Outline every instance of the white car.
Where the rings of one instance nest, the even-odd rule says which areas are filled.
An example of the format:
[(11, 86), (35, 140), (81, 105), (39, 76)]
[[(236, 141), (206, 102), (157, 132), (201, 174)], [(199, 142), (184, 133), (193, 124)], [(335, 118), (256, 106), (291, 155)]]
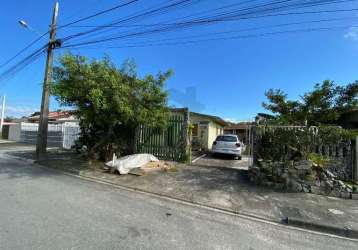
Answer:
[(227, 135), (219, 135), (213, 143), (211, 152), (214, 154), (223, 154), (232, 155), (238, 157), (238, 159), (241, 159), (241, 155), (243, 150), (243, 145), (238, 138), (237, 135), (225, 134)]

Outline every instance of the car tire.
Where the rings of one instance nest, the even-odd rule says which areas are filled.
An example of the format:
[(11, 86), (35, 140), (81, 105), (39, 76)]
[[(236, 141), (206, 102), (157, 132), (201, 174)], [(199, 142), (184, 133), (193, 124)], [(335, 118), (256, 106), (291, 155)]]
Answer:
[(237, 156), (237, 160), (242, 160), (242, 156)]

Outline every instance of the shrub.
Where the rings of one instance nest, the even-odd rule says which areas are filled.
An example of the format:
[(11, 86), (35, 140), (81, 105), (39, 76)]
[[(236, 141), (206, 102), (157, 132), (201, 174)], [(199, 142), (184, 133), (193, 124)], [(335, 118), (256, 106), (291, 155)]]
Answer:
[(292, 160), (296, 161), (301, 160), (308, 160), (311, 153), (317, 153), (318, 147), (322, 146), (335, 145), (345, 141), (352, 137), (355, 131), (346, 130), (336, 126), (305, 127), (273, 126), (259, 126), (256, 131), (257, 146), (256, 153), (258, 154), (258, 158), (265, 160), (278, 161), (288, 161)]

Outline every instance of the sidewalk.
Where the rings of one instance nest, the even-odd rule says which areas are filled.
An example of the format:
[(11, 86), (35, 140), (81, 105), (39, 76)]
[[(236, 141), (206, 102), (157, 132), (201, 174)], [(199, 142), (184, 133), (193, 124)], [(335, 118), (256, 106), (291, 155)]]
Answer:
[[(211, 167), (177, 164), (178, 172), (155, 172), (142, 176), (110, 174), (103, 171), (97, 166), (91, 166), (74, 154), (54, 151), (49, 153), (49, 159), (38, 164), (65, 171), (85, 177), (133, 189), (156, 194), (197, 204), (272, 221), (335, 234), (354, 238), (358, 238), (358, 200), (345, 200), (337, 198), (301, 193), (287, 193), (256, 186), (249, 182), (246, 170), (221, 167)], [(30, 159), (34, 159), (34, 151), (28, 151), (6, 152), (0, 148), (0, 152), (5, 153), (9, 156)]]

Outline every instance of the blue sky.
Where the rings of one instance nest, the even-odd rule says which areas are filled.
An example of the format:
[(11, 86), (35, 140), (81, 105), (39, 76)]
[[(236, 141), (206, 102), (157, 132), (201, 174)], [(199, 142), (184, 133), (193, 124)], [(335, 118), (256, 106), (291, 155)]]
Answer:
[[(353, 12), (298, 16), (289, 16), (222, 23), (215, 25), (125, 42), (119, 41), (93, 46), (89, 49), (82, 49), (72, 51), (95, 58), (100, 58), (106, 53), (119, 65), (127, 58), (135, 59), (140, 75), (173, 69), (174, 74), (165, 87), (170, 91), (170, 104), (180, 107), (187, 106), (195, 111), (216, 115), (226, 119), (239, 120), (252, 120), (257, 112), (262, 112), (261, 102), (265, 100), (264, 93), (268, 88), (279, 88), (287, 92), (290, 98), (296, 98), (304, 92), (310, 90), (315, 83), (328, 79), (344, 84), (357, 80), (358, 58), (358, 24), (358, 10)], [(20, 19), (26, 20), (34, 29), (45, 32), (49, 24), (54, 1), (44, 0), (31, 1), (15, 0), (2, 2), (0, 12), (1, 37), (0, 56), (0, 65), (37, 37), (35, 33), (20, 27), (17, 22)], [(235, 33), (235, 35), (244, 35), (307, 28), (330, 27), (348, 27), (327, 32), (309, 32), (250, 38), (244, 39), (220, 40), (200, 43), (170, 46), (107, 49), (102, 46), (119, 46), (125, 44), (140, 43), (184, 36), (200, 35), (208, 33), (239, 30), (248, 28), (322, 19), (345, 18), (336, 22), (310, 23), (302, 25)], [(7, 115), (27, 115), (39, 109), (41, 98), (41, 83), (43, 79), (44, 56), (11, 79), (0, 82), (0, 94), (6, 94), (8, 107), (6, 111)], [(107, 0), (94, 0), (82, 1), (60, 0), (59, 23), (62, 24), (113, 6), (121, 1)], [(139, 24), (146, 24), (172, 20), (177, 17), (238, 2), (231, 0), (207, 0), (163, 16), (142, 20)], [(162, 1), (157, 1), (142, 1), (130, 7), (121, 9), (79, 24), (84, 25), (105, 24), (116, 18), (122, 17)], [(358, 8), (358, 0), (347, 3), (316, 8), (308, 10), (328, 10)], [(73, 27), (60, 30), (58, 34), (59, 38), (88, 29), (83, 27)], [(51, 99), (51, 109), (59, 108), (56, 100)], [(31, 49), (35, 50), (47, 41), (43, 40)], [(55, 51), (57, 57), (65, 51)], [(24, 55), (30, 54), (30, 49)]]

